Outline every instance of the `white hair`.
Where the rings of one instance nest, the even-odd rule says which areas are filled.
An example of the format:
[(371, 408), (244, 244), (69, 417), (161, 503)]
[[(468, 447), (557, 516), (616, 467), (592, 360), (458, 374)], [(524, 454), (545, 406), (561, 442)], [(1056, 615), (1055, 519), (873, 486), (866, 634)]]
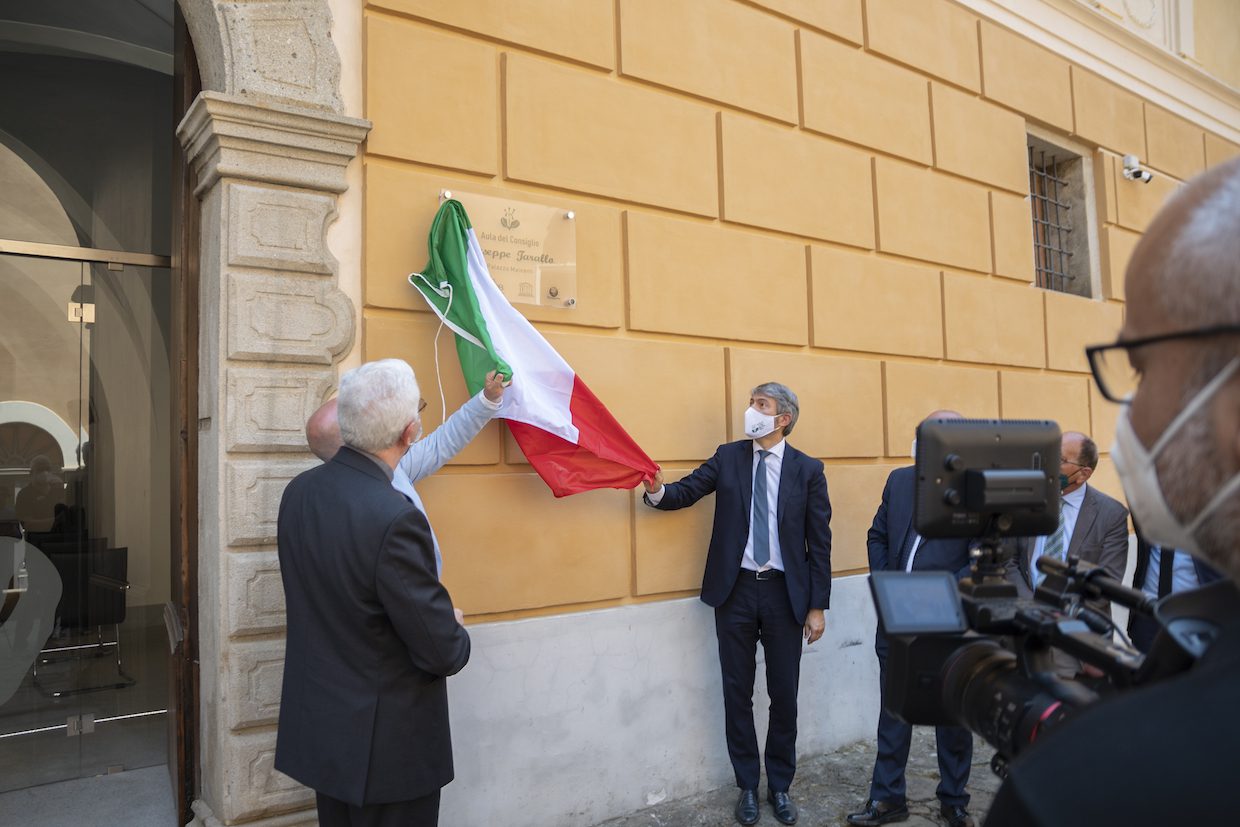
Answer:
[(367, 363), (344, 374), (340, 381), (337, 405), (337, 413), (342, 440), (346, 445), (371, 454), (375, 454), (396, 444), (407, 426), (418, 419), (417, 409), (420, 399), (420, 391), (412, 368), (401, 359), (384, 359)]

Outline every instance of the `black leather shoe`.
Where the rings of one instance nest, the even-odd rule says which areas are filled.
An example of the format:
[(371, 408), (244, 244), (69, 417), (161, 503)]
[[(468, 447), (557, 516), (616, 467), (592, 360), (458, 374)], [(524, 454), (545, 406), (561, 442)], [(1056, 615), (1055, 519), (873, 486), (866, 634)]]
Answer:
[(879, 825), (907, 820), (909, 816), (909, 811), (906, 803), (890, 804), (873, 800), (869, 800), (862, 811), (847, 815), (847, 823), (861, 827), (875, 827)]
[(964, 806), (942, 803), (939, 811), (950, 827), (975, 827), (975, 823)]
[(796, 823), (798, 815), (797, 809), (788, 792), (782, 792), (768, 791), (768, 801), (773, 807), (775, 816), (780, 823), (787, 825), (792, 825)]
[(736, 820), (743, 825), (754, 825), (759, 819), (759, 808), (756, 790), (752, 789), (740, 790), (735, 809)]

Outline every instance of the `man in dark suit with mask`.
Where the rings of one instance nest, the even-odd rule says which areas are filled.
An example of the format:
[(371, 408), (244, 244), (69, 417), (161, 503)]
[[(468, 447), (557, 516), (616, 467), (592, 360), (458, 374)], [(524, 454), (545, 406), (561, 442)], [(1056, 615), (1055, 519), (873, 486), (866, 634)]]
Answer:
[(316, 791), (319, 823), (327, 827), (435, 827), (441, 788), (454, 778), (445, 679), (463, 668), (470, 656), (470, 638), (437, 574), (430, 527), (420, 509), (391, 485), (395, 467), (421, 431), (418, 384), (409, 365), (391, 358), (365, 364), (341, 377), (337, 416), (344, 445), (327, 463), (298, 475), (285, 489), (278, 517), (278, 549), (287, 610), (287, 646), (274, 768)]
[(1122, 579), (1128, 556), (1128, 512), (1123, 504), (1087, 484), (1099, 462), (1098, 448), (1092, 439), (1083, 433), (1069, 431), (1062, 434), (1060, 475), (1061, 501), (1059, 530), (1045, 537), (1023, 537), (1016, 540), (1017, 557), (1014, 572), (1020, 576), (1009, 578), (1016, 584), (1021, 597), (1030, 598), (1043, 576), (1036, 568), (1037, 560), (1045, 554), (1060, 558), (1075, 557), (1102, 567), (1114, 580)]
[(789, 793), (796, 762), (797, 697), (802, 638), (812, 645), (824, 631), (831, 586), (831, 511), (823, 464), (785, 443), (800, 414), (796, 394), (780, 383), (765, 383), (753, 389), (745, 416), (746, 439), (720, 446), (712, 458), (679, 482), (663, 485), (661, 473), (646, 484), (646, 503), (663, 511), (689, 507), (708, 494), (715, 493), (715, 514), (700, 598), (714, 608), (722, 677), (728, 748), (740, 793), (735, 810), (736, 819), (745, 826), (757, 822), (760, 759), (752, 709), (757, 643), (762, 640), (771, 705), (765, 753), (769, 799), (779, 822), (793, 825), (798, 813)]
[[(913, 526), (916, 474), (914, 465), (896, 469), (889, 475), (880, 504), (867, 537), (870, 571), (949, 571), (962, 578), (969, 570), (969, 539), (930, 539), (921, 537)], [(880, 668), (880, 713), (877, 734), (877, 753), (868, 800), (862, 810), (848, 816), (848, 823), (865, 827), (907, 820), (909, 816), (906, 795), (905, 771), (911, 743), (912, 727), (885, 710), (885, 671), (888, 643), (880, 624), (876, 633), (875, 646)], [(965, 788), (970, 774), (973, 742), (971, 732), (961, 727), (941, 726), (936, 728), (940, 781), (937, 792), (941, 813), (951, 827), (962, 827), (973, 823), (966, 809), (970, 798)], [(930, 414), (925, 421), (963, 418), (958, 412), (943, 410)]]

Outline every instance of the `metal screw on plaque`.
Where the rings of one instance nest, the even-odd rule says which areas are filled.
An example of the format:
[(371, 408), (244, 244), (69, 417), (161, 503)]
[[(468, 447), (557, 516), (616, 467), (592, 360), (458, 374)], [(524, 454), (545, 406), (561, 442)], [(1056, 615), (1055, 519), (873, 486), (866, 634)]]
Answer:
[(576, 303), (576, 298), (567, 298), (564, 304), (568, 307), (574, 307)]
[(564, 214), (564, 218), (568, 220), (575, 220), (575, 211), (569, 210)]
[(549, 288), (548, 294), (550, 298), (557, 298), (559, 294), (558, 288), (554, 286)]

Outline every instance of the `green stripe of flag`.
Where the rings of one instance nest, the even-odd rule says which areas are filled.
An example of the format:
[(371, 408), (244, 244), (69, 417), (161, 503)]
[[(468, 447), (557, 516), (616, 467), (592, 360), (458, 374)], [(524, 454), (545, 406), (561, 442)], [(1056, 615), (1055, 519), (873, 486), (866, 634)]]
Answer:
[[(468, 261), (468, 233), (472, 226), (462, 204), (454, 199), (448, 199), (439, 209), (431, 225), (428, 241), (430, 259), (422, 273), (411, 276), (410, 281), (435, 309), (437, 313), (457, 334), (456, 343), (463, 374), (470, 393), (475, 395), (484, 387), (486, 373), (497, 370), (510, 380), (513, 371), (495, 350), (471, 283)], [(444, 283), (451, 285), (451, 293), (442, 287)]]

